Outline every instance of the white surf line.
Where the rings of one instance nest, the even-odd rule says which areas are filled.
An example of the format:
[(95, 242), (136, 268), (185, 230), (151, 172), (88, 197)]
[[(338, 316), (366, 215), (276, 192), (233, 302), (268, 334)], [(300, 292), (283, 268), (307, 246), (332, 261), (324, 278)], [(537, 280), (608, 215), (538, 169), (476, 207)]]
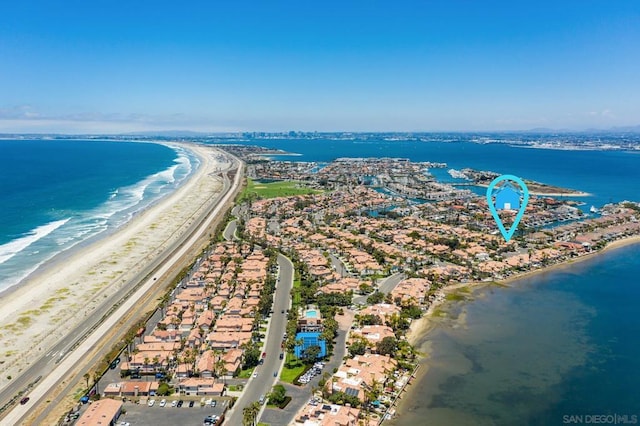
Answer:
[[(30, 392), (26, 395), (34, 402), (15, 406), (1, 421), (1, 425), (17, 425), (23, 417), (31, 411), (34, 404), (38, 402), (65, 377), (69, 371), (75, 367), (85, 355), (87, 350), (100, 341), (105, 334), (112, 330), (120, 319), (152, 288), (156, 281), (152, 276), (130, 297), (121, 304), (119, 308), (92, 332), (83, 343), (60, 362), (54, 370), (46, 377)], [(166, 273), (197, 241), (206, 230), (211, 222), (220, 215), (222, 209), (229, 201), (242, 176), (242, 166), (240, 162), (233, 182), (228, 191), (215, 207), (209, 216), (191, 236), (188, 240), (183, 243), (179, 248), (153, 275), (160, 276)]]

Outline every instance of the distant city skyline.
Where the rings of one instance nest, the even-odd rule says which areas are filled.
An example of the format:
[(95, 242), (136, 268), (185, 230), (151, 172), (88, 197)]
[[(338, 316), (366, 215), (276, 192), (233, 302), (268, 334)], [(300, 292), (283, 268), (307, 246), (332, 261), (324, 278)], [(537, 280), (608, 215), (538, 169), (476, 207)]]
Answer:
[(0, 24), (0, 133), (116, 133), (176, 130), (208, 132), (265, 131), (345, 131), (362, 132), (513, 131), (539, 128), (569, 130), (605, 129), (640, 125), (640, 3), (633, 0), (540, 2), (525, 4), (503, 1), (396, 1), (257, 2), (218, 2), (110, 1), (57, 3), (27, 0), (4, 5)]

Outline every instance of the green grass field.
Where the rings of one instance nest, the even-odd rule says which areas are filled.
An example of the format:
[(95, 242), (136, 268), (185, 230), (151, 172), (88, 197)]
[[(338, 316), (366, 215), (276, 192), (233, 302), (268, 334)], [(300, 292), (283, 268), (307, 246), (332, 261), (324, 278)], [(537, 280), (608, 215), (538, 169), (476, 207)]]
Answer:
[(247, 186), (243, 192), (241, 197), (241, 201), (252, 196), (265, 199), (298, 195), (303, 195), (320, 193), (323, 191), (316, 190), (302, 186), (301, 182), (293, 181), (284, 181), (265, 183), (256, 182), (249, 178), (248, 181)]
[(293, 382), (299, 375), (303, 373), (306, 367), (301, 361), (295, 362), (296, 361), (291, 361), (292, 365), (292, 368), (286, 368), (290, 360), (296, 360), (294, 356), (287, 352), (287, 357), (285, 365), (282, 371), (280, 376), (280, 380), (287, 383), (293, 384)]
[(238, 378), (245, 379), (246, 379), (250, 378), (255, 368), (256, 367), (253, 367), (245, 370), (241, 370), (239, 374), (238, 373)]

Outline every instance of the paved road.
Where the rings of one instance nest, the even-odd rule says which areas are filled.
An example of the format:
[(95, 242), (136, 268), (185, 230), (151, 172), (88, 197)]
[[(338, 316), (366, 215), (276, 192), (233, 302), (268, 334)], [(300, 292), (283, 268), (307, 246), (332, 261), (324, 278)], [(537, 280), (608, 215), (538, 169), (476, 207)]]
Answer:
[[(384, 278), (378, 287), (378, 291), (387, 294), (391, 292), (398, 284), (400, 282), (406, 278), (406, 275), (402, 273), (396, 273), (388, 277)], [(369, 295), (362, 295), (360, 296), (356, 296), (352, 299), (354, 304), (366, 304), (366, 301)]]
[(229, 221), (223, 233), (223, 236), (226, 241), (230, 241), (234, 239), (236, 239), (235, 232), (237, 228), (237, 220), (233, 220)]
[(396, 273), (384, 279), (380, 285), (378, 290), (383, 293), (386, 294), (390, 293), (399, 283), (407, 277), (404, 273)]
[(276, 371), (278, 376), (285, 361), (279, 359), (280, 352), (284, 352), (281, 348), (282, 337), (286, 329), (287, 316), (280, 311), (289, 309), (290, 303), (290, 294), (293, 284), (293, 265), (289, 259), (282, 254), (278, 254), (278, 281), (274, 295), (273, 314), (270, 322), (265, 345), (266, 358), (263, 365), (257, 367), (258, 376), (249, 380), (244, 391), (232, 410), (227, 415), (223, 424), (233, 426), (242, 424), (243, 414), (243, 409), (252, 403), (258, 401), (261, 395), (267, 395), (279, 379), (273, 375)]
[[(118, 306), (101, 324), (102, 314), (95, 312), (45, 355), (38, 360), (17, 379), (12, 387), (6, 388), (1, 395), (4, 402), (10, 398), (21, 389), (13, 387), (33, 382), (38, 375), (44, 377), (28, 394), (31, 400), (26, 405), (17, 405), (2, 420), (2, 424), (16, 425), (21, 423), (37, 404), (47, 399), (47, 410), (38, 417), (41, 421), (48, 411), (68, 395), (75, 380), (69, 380), (69, 373), (83, 363), (85, 367), (75, 376), (80, 376), (89, 370), (105, 353), (96, 353), (90, 361), (85, 355), (92, 352), (99, 343), (104, 347), (104, 337), (115, 327), (125, 327), (119, 323), (120, 319), (129, 316), (129, 311), (137, 306), (139, 301), (157, 284), (155, 279), (174, 268), (207, 231), (211, 222), (218, 216), (225, 205), (233, 198), (242, 178), (242, 164), (235, 160), (235, 165), (240, 167), (232, 185), (226, 179), (216, 205), (202, 221), (194, 223), (193, 227), (179, 241), (172, 245), (159, 256), (156, 261), (136, 277), (139, 281), (143, 277), (148, 277), (140, 284), (133, 282), (125, 288), (138, 288), (133, 294), (129, 295), (127, 289), (119, 293), (120, 300), (114, 297), (113, 303), (103, 304), (100, 311), (110, 312), (114, 305)], [(51, 398), (51, 391), (62, 382), (65, 386), (64, 390), (58, 393), (56, 398)], [(91, 333), (83, 340), (87, 332)], [(53, 353), (59, 354), (52, 358)]]
[[(303, 386), (284, 384), (287, 391), (287, 395), (292, 398), (291, 402), (282, 410), (275, 408), (265, 410), (262, 421), (272, 426), (287, 426), (293, 423), (295, 416), (302, 407), (307, 404), (312, 395), (312, 391), (313, 387), (318, 387), (318, 384), (322, 377), (322, 374), (313, 378), (310, 382)], [(334, 352), (331, 358), (324, 366), (323, 373), (327, 373), (332, 374), (334, 369), (340, 366), (346, 353), (346, 337), (349, 330), (347, 326), (344, 328), (339, 329), (337, 337), (334, 346)]]
[(342, 261), (337, 257), (332, 254), (328, 254), (332, 265), (335, 269), (338, 274), (342, 277), (346, 277), (350, 276), (349, 272), (348, 272), (346, 267)]

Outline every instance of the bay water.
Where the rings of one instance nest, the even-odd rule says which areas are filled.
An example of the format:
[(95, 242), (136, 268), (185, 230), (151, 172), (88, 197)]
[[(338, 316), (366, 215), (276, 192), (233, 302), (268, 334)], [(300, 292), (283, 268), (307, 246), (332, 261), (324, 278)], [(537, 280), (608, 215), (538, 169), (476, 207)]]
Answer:
[[(550, 425), (613, 422), (617, 424), (636, 424), (640, 419), (640, 339), (640, 244), (601, 253), (585, 261), (517, 281), (506, 287), (486, 287), (474, 292), (469, 301), (450, 302), (444, 306), (434, 328), (420, 339), (418, 348), (427, 355), (423, 362), (429, 371), (412, 384), (391, 424), (401, 426), (428, 425)], [(640, 201), (640, 154), (636, 151), (532, 149), (501, 143), (479, 144), (454, 138), (446, 141), (330, 140), (265, 139), (243, 142), (299, 154), (295, 156), (271, 156), (276, 160), (328, 162), (339, 157), (399, 157), (419, 161), (446, 162), (449, 167), (457, 169), (468, 167), (508, 174), (591, 193), (579, 200), (598, 206), (625, 200)], [(446, 171), (434, 169), (436, 177), (447, 179)]]
[(552, 425), (598, 423), (602, 421), (608, 424), (634, 424), (634, 417), (640, 421), (640, 339), (640, 317), (638, 311), (640, 296), (640, 245), (636, 244), (602, 253), (584, 261), (517, 281), (506, 287), (489, 286), (475, 291), (468, 301), (449, 303), (437, 311), (434, 329), (419, 340), (417, 348), (428, 356), (422, 363), (428, 370), (411, 387), (401, 404), (399, 418), (390, 423), (398, 426), (423, 425)]
[[(518, 281), (507, 287), (488, 287), (475, 291), (471, 300), (446, 304), (435, 328), (421, 339), (420, 349), (428, 354), (429, 371), (415, 382), (400, 408), (400, 417), (392, 422), (399, 425), (464, 424), (527, 425), (566, 424), (571, 415), (640, 414), (640, 402), (636, 390), (640, 372), (640, 325), (636, 311), (639, 305), (640, 245), (608, 251), (587, 261)], [(113, 230), (175, 188), (197, 167), (197, 159), (181, 148), (149, 143), (63, 140), (0, 140), (0, 291), (16, 283), (53, 256)], [(331, 140), (262, 139), (239, 142), (284, 150), (300, 156), (274, 156), (278, 160), (327, 162), (339, 157), (400, 157), (418, 161), (445, 162), (454, 169), (468, 167), (510, 174), (591, 193), (584, 201), (595, 205), (626, 200), (640, 200), (640, 155), (636, 152), (608, 151), (567, 151), (516, 147), (505, 144), (482, 144), (453, 140), (443, 141)]]

